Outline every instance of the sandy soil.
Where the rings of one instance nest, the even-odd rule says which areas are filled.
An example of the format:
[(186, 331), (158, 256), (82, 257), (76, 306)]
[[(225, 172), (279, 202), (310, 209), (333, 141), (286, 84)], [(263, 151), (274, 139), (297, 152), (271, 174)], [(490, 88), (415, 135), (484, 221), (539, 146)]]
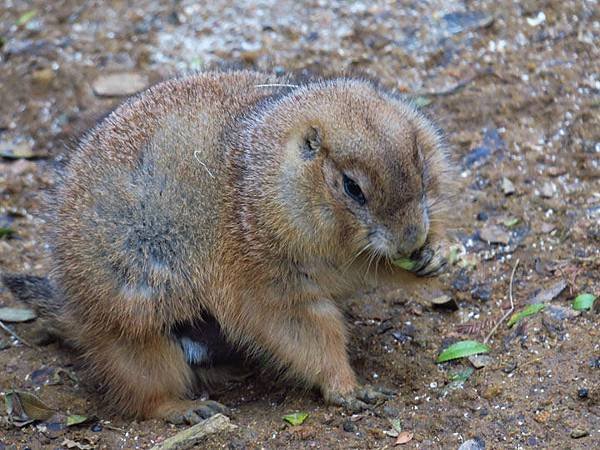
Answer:
[[(317, 394), (275, 384), (268, 375), (256, 375), (210, 394), (232, 408), (236, 432), (216, 434), (199, 445), (207, 448), (393, 448), (392, 422), (415, 436), (399, 448), (456, 449), (466, 440), (477, 439), (471, 448), (600, 448), (600, 308), (582, 313), (572, 311), (571, 300), (582, 291), (600, 295), (600, 8), (597, 1), (351, 1), (214, 1), (208, 6), (189, 1), (0, 1), (0, 151), (17, 148), (26, 159), (0, 159), (0, 227), (13, 229), (13, 234), (0, 239), (0, 270), (44, 273), (44, 243), (40, 238), (39, 194), (53, 184), (52, 167), (66, 157), (73, 139), (123, 99), (96, 96), (92, 87), (107, 74), (133, 72), (148, 84), (183, 71), (229, 64), (280, 73), (357, 73), (378, 79), (389, 88), (414, 96), (445, 130), (460, 173), (462, 186), (456, 208), (460, 216), (450, 231), (457, 244), (458, 260), (449, 273), (426, 285), (423, 292), (371, 292), (348, 302), (352, 362), (361, 380), (397, 389), (398, 396), (369, 412), (351, 417), (339, 408), (325, 406)], [(103, 412), (99, 398), (76, 378), (52, 376), (60, 369), (73, 370), (73, 356), (56, 344), (30, 349), (0, 330), (0, 390), (29, 390), (60, 412), (98, 417), (91, 422), (55, 431), (40, 423), (16, 429), (1, 410), (0, 448), (65, 448), (69, 440), (96, 448), (148, 448), (183, 429), (157, 421), (129, 422)], [(513, 290), (517, 310), (542, 298), (547, 308), (510, 329), (503, 323), (490, 340), (491, 358), (462, 384), (450, 381), (453, 374), (472, 366), (467, 360), (436, 365), (435, 358), (445, 346), (460, 339), (483, 339), (508, 308), (509, 279), (517, 259)], [(310, 414), (303, 426), (287, 427), (281, 416), (301, 410)], [(26, 340), (36, 340), (35, 322), (8, 325)], [(432, 306), (429, 300), (444, 293), (454, 298), (457, 308)], [(7, 291), (0, 287), (0, 306), (17, 306)], [(481, 239), (490, 235), (508, 244), (490, 244)], [(553, 296), (550, 289), (562, 282), (565, 289)]]

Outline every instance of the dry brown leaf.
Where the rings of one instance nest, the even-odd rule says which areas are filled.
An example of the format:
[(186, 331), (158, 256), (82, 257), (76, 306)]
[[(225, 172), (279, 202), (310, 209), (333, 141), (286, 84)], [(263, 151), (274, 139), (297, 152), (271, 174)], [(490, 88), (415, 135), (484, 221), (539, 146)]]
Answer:
[(85, 444), (69, 439), (64, 439), (61, 445), (67, 448), (71, 449), (88, 450), (92, 450), (94, 447), (91, 445)]
[(394, 446), (406, 444), (412, 440), (414, 436), (414, 432), (405, 431), (400, 433), (399, 434), (395, 441)]
[(39, 398), (34, 395), (27, 392), (19, 391), (10, 391), (5, 394), (6, 411), (9, 417), (16, 426), (22, 426), (30, 423), (34, 421), (42, 421), (50, 419), (54, 415), (55, 411), (42, 402)]

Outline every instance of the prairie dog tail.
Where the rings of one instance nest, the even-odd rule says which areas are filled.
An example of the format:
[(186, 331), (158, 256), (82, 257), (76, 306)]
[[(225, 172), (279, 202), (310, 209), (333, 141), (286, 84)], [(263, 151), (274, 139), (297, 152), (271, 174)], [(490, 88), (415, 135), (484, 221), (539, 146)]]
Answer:
[(61, 336), (60, 325), (59, 319), (64, 302), (64, 298), (48, 277), (9, 273), (4, 273), (0, 275), (0, 279), (4, 285), (8, 288), (15, 298), (34, 309), (40, 318), (46, 322), (49, 326), (48, 332), (57, 336)]

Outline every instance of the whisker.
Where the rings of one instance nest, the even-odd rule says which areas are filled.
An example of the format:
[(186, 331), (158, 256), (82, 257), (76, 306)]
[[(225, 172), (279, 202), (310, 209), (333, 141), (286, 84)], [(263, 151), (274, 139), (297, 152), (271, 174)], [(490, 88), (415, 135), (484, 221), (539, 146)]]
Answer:
[(371, 247), (372, 243), (368, 242), (367, 243), (360, 251), (355, 254), (355, 256), (350, 259), (348, 263), (346, 263), (343, 267), (343, 273), (345, 273), (350, 267), (353, 262), (364, 252)]
[(374, 256), (375, 258), (375, 253), (373, 252), (371, 252), (369, 256), (368, 264), (367, 268), (365, 272), (365, 274), (368, 274), (370, 270), (370, 267), (373, 261)]

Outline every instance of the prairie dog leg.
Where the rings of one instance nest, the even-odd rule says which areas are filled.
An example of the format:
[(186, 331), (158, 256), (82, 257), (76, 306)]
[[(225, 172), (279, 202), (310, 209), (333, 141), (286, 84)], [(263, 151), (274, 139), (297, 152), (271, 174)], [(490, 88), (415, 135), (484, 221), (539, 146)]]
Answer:
[(324, 299), (291, 307), (261, 309), (260, 317), (253, 311), (246, 311), (246, 320), (241, 320), (238, 326), (244, 329), (237, 329), (239, 335), (248, 337), (260, 347), (270, 353), (281, 366), (287, 368), (290, 373), (310, 385), (318, 386), (326, 400), (352, 392), (356, 387), (356, 378), (349, 364), (346, 351), (347, 339), (341, 313), (332, 301)]
[(279, 363), (308, 384), (319, 387), (325, 400), (330, 403), (342, 406), (357, 412), (368, 407), (367, 403), (371, 403), (391, 397), (390, 391), (358, 386), (355, 375), (349, 363), (346, 349), (347, 345), (347, 337), (342, 314), (333, 301), (324, 299), (286, 309), (270, 308), (268, 317), (261, 315), (260, 322), (246, 321), (247, 327), (243, 332), (247, 335), (254, 335), (257, 343), (272, 354)]
[(194, 376), (179, 345), (169, 337), (160, 334), (142, 341), (105, 336), (100, 340), (87, 343), (85, 356), (90, 366), (90, 371), (102, 385), (106, 391), (105, 395), (121, 412), (131, 416), (143, 418), (162, 418), (174, 423), (194, 423), (217, 412), (224, 412), (225, 408), (216, 402), (206, 401), (190, 401), (189, 397), (193, 388)]

